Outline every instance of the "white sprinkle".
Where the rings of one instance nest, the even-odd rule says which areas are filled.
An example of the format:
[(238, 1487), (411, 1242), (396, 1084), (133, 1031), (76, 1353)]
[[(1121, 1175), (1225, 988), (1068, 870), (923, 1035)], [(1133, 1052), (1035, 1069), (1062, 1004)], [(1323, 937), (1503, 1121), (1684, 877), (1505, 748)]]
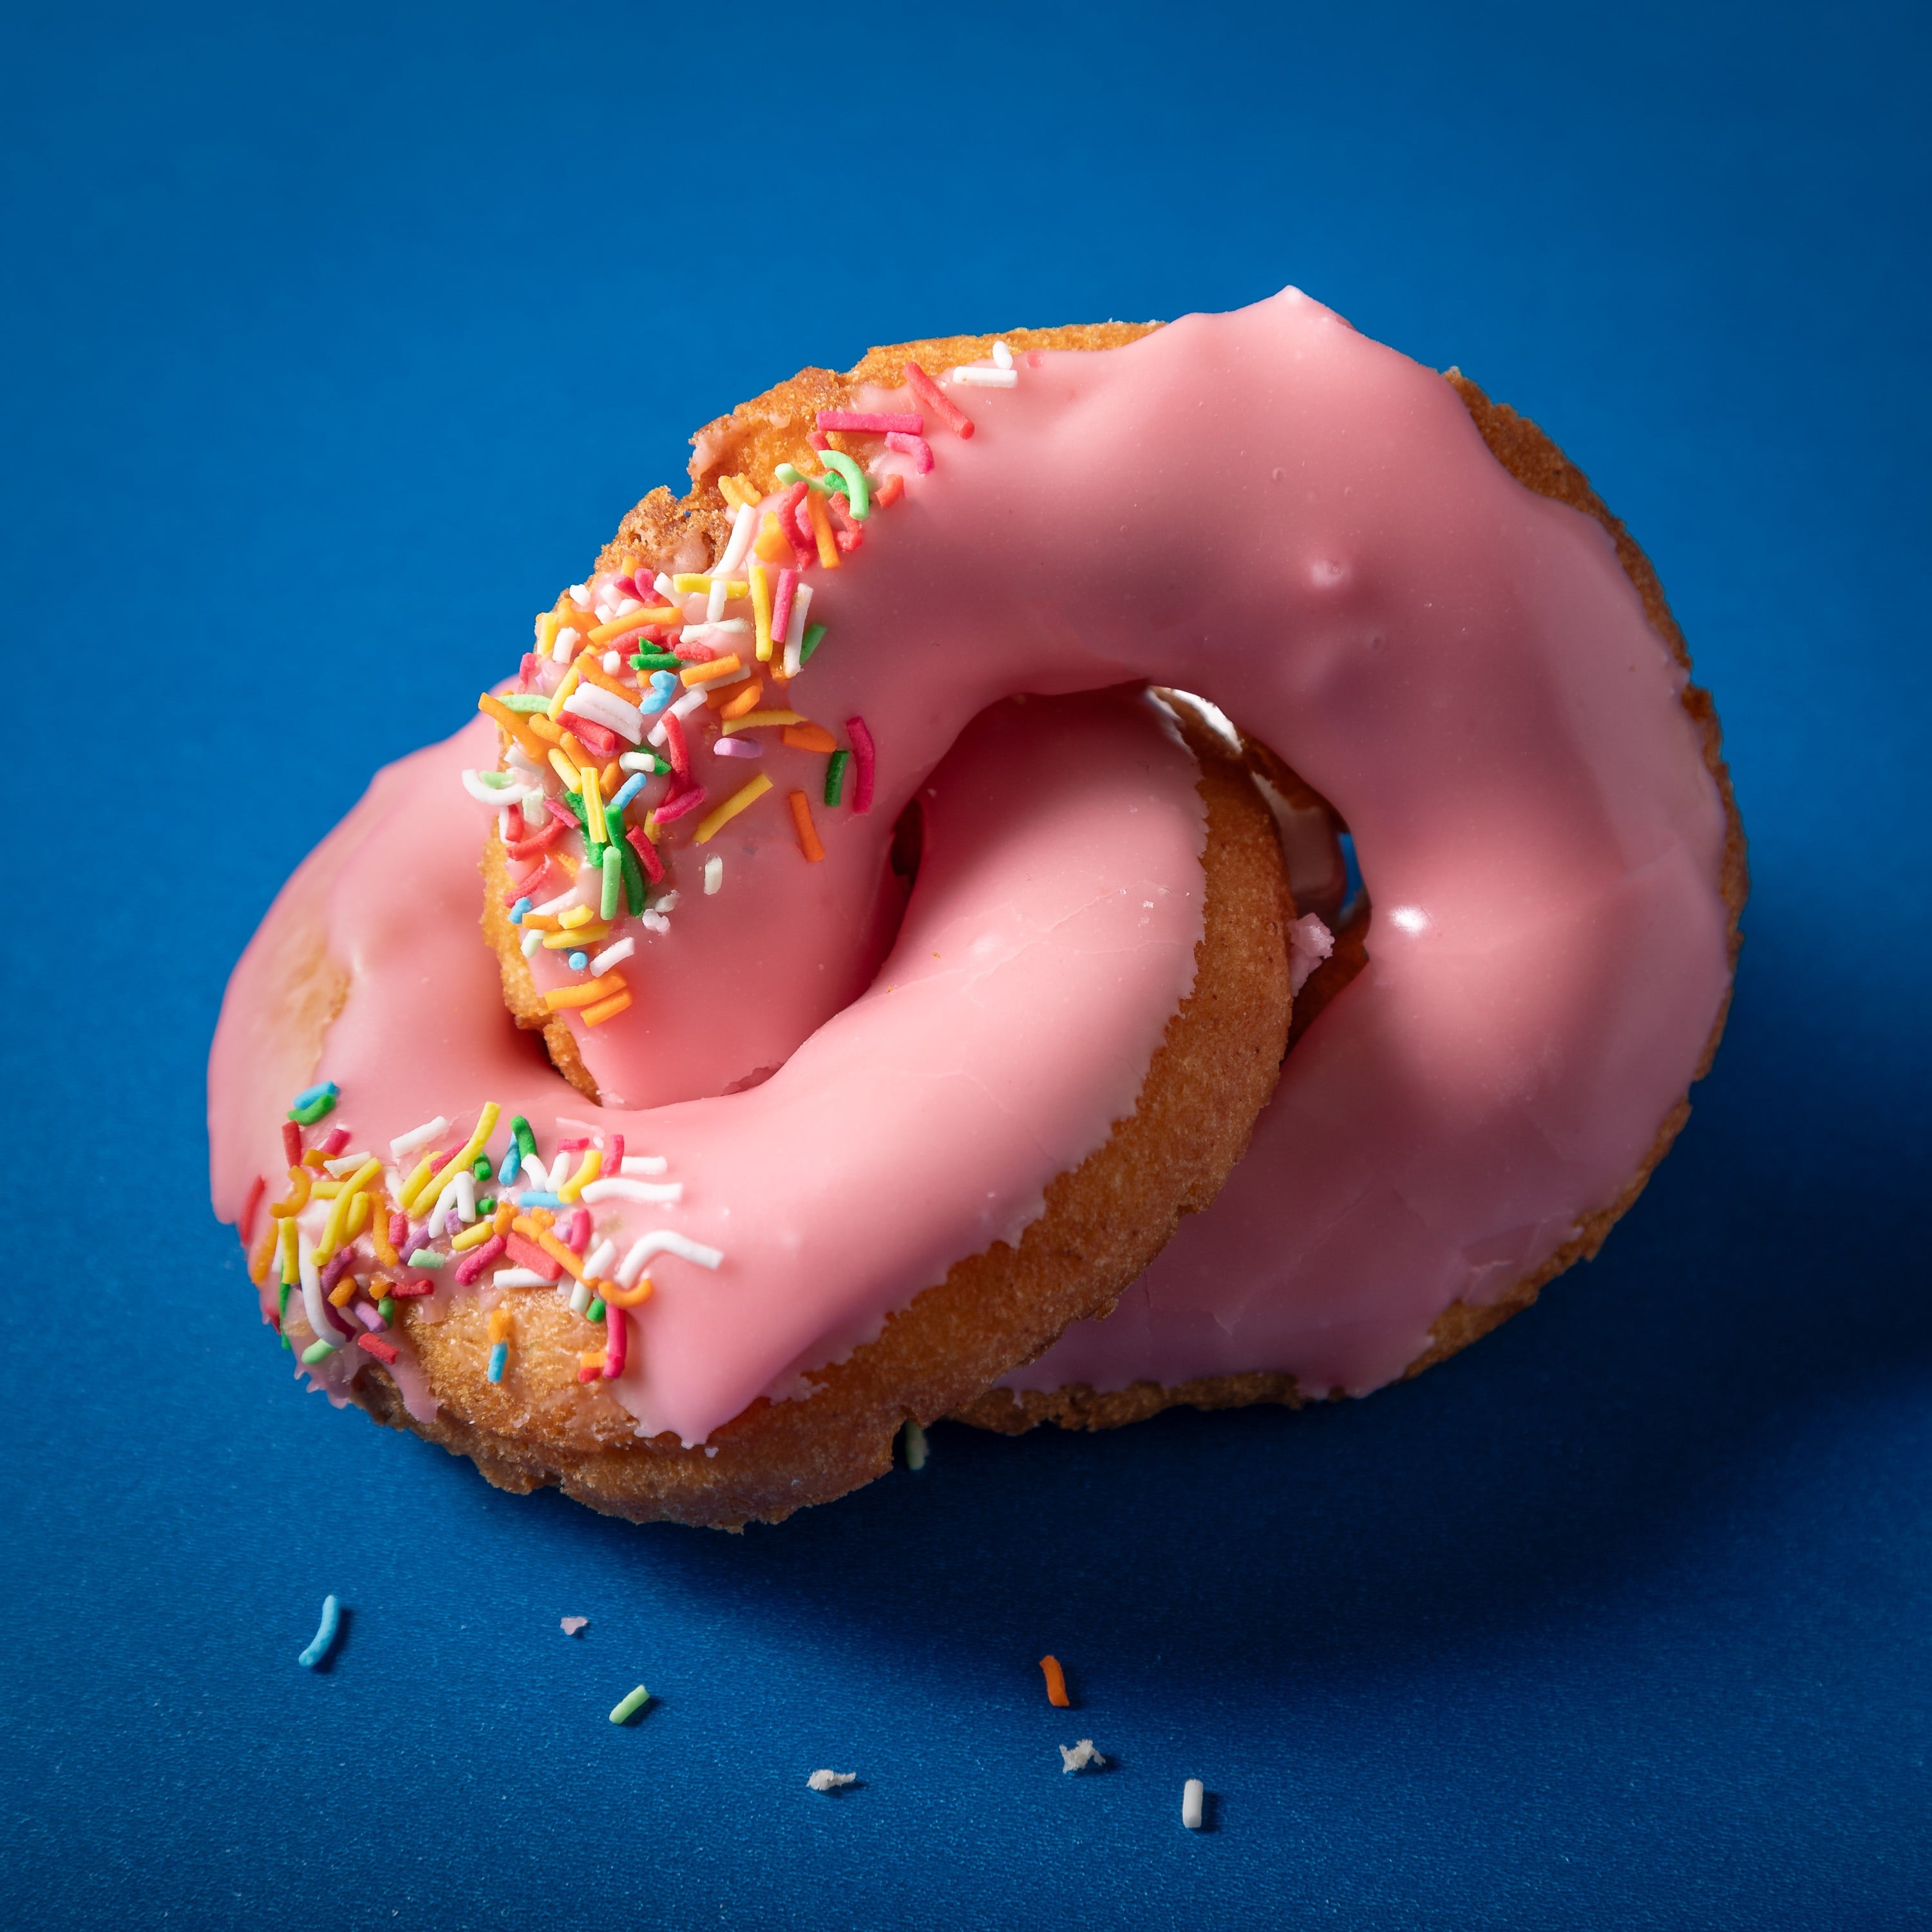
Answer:
[(370, 1157), (365, 1152), (346, 1155), (324, 1162), (324, 1170), (333, 1178), (339, 1179), (361, 1166)]
[(602, 662), (602, 668), (607, 674), (616, 674), (620, 668), (622, 662), (622, 653), (614, 650), (605, 652)]
[(498, 1270), (494, 1272), (491, 1279), (494, 1286), (502, 1288), (519, 1287), (546, 1287), (553, 1286), (544, 1276), (531, 1270), (520, 1268)]
[(606, 1238), (596, 1244), (586, 1256), (582, 1264), (586, 1276), (593, 1278), (602, 1278), (616, 1258), (616, 1249), (614, 1240)]
[(674, 580), (670, 576), (661, 572), (654, 578), (653, 587), (660, 596), (668, 602), (677, 602), (678, 596)]
[(520, 942), (522, 953), (526, 958), (533, 958), (536, 951), (539, 950), (544, 935), (541, 931), (533, 928), (524, 934)]
[(390, 1144), (392, 1157), (398, 1162), (448, 1130), (450, 1124), (446, 1118), (440, 1115), (392, 1140)]
[(305, 1314), (315, 1340), (328, 1341), (340, 1349), (344, 1338), (323, 1312), (323, 1294), (311, 1243), (298, 1230), (298, 1270)]
[(582, 1280), (573, 1282), (568, 1298), (568, 1304), (573, 1312), (582, 1316), (587, 1312), (592, 1298), (590, 1291)]
[(1299, 918), (1289, 928), (1291, 994), (1298, 994), (1318, 966), (1333, 954), (1334, 935), (1319, 916), (1310, 913)]
[(627, 1155), (622, 1162), (621, 1172), (626, 1177), (640, 1178), (662, 1174), (667, 1171), (668, 1165), (668, 1158), (662, 1156)]
[(638, 916), (638, 922), (650, 932), (659, 934), (668, 934), (670, 929), (668, 920), (654, 910), (647, 910)]
[(577, 896), (577, 887), (574, 885), (550, 900), (530, 909), (536, 914), (546, 916), (559, 911), (574, 902)]
[(915, 1420), (908, 1418), (904, 1426), (903, 1439), (906, 1465), (909, 1471), (916, 1472), (922, 1469), (927, 1460), (928, 1443), (922, 1427)]
[(656, 910), (667, 915), (676, 908), (680, 902), (680, 892), (676, 888), (662, 894), (656, 903)]
[(544, 773), (529, 758), (519, 746), (512, 746), (507, 753), (506, 762), (541, 782)]
[(698, 623), (686, 625), (684, 634), (687, 640), (712, 646), (740, 641), (752, 635), (754, 626), (745, 619), (736, 618), (722, 620), (709, 620)]
[(1204, 1789), (1202, 1781), (1198, 1778), (1190, 1778), (1184, 1784), (1181, 1817), (1184, 1826), (1188, 1829), (1198, 1831), (1202, 1828)]
[(508, 800), (504, 788), (510, 782), (507, 774), (493, 773), (486, 776), (474, 770), (464, 770), (460, 775), (464, 789), (471, 798), (493, 808), (502, 806)]
[(658, 1183), (620, 1178), (603, 1178), (590, 1182), (580, 1191), (580, 1198), (594, 1204), (608, 1200), (620, 1200), (650, 1204), (674, 1204), (682, 1200), (682, 1183)]
[(706, 896), (715, 896), (721, 889), (724, 863), (722, 856), (715, 855), (706, 860), (704, 872), (704, 890)]
[(801, 584), (796, 590), (787, 630), (784, 662), (786, 676), (789, 679), (798, 676), (802, 665), (802, 644), (814, 586)]
[(562, 710), (609, 728), (634, 745), (643, 734), (642, 713), (638, 708), (595, 685), (578, 686), (564, 702)]
[(648, 752), (638, 751), (621, 753), (618, 760), (620, 769), (627, 773), (651, 774), (662, 768), (660, 761)]
[(598, 953), (590, 962), (590, 970), (593, 976), (600, 976), (612, 966), (632, 956), (635, 949), (634, 939), (627, 936)]
[(812, 1773), (807, 1780), (809, 1789), (816, 1792), (828, 1792), (839, 1788), (852, 1785), (857, 1782), (857, 1774), (842, 1773), (827, 1768), (821, 1768)]
[(616, 614), (614, 608), (607, 600), (600, 600), (594, 605), (592, 614), (596, 618), (600, 626), (611, 621)]
[(730, 537), (725, 550), (710, 572), (713, 580), (712, 597), (716, 599), (716, 581), (728, 578), (740, 566), (751, 548), (760, 520), (756, 506), (741, 505), (736, 514)]
[(1104, 1767), (1107, 1761), (1102, 1754), (1098, 1752), (1090, 1738), (1082, 1738), (1072, 1747), (1058, 1746), (1063, 1760), (1063, 1774), (1079, 1772), (1090, 1766), (1096, 1768)]
[(614, 615), (620, 617), (626, 616), (638, 609), (644, 608), (640, 600), (631, 596), (620, 596), (614, 608)]
[(951, 372), (952, 381), (958, 386), (992, 388), (1012, 388), (1017, 386), (1018, 372), (1010, 367), (988, 368), (976, 365), (966, 365), (956, 368)]
[(590, 608), (590, 593), (586, 585), (580, 583), (569, 586), (567, 594), (572, 602), (580, 609), (587, 610)]
[[(532, 1153), (524, 1154), (520, 1165), (521, 1174), (532, 1183), (536, 1192), (553, 1192), (551, 1174), (538, 1156)], [(557, 1157), (561, 1166), (565, 1157), (560, 1155)]]
[(565, 1616), (560, 1619), (560, 1628), (566, 1635), (573, 1636), (587, 1626), (588, 1618), (580, 1616)]
[(1011, 369), (1013, 366), (1013, 359), (1011, 350), (1003, 340), (996, 340), (993, 345), (992, 352), (992, 358), (997, 367), (1001, 369)]
[(553, 655), (560, 662), (566, 662), (582, 638), (582, 633), (572, 626), (566, 626), (560, 628), (554, 644)]
[(660, 1252), (669, 1252), (709, 1270), (717, 1270), (724, 1258), (722, 1252), (692, 1240), (673, 1231), (660, 1229), (643, 1235), (634, 1245), (619, 1268), (616, 1278), (620, 1286), (627, 1288), (634, 1286), (646, 1262)]
[(649, 741), (654, 745), (663, 745), (666, 741), (667, 734), (665, 720), (674, 716), (682, 720), (703, 706), (706, 701), (706, 688), (701, 685), (688, 692), (668, 709), (650, 731)]

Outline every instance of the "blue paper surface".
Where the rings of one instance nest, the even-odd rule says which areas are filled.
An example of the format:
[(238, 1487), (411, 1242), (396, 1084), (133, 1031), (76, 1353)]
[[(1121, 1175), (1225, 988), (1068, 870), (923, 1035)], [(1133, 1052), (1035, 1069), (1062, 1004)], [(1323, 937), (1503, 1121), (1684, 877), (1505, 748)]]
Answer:
[[(20, 833), (3, 1068), (15, 1208), (0, 1521), (0, 1922), (44, 1925), (1894, 1927), (1932, 1917), (1932, 1323), (1918, 1237), (1926, 1199), (1926, 39), (1916, 9), (1117, 8), (959, 14), (478, 5), (10, 10), (1, 23), (0, 572), (10, 622), (9, 822)], [(1654, 556), (1724, 720), (1756, 881), (1730, 1035), (1687, 1133), (1603, 1256), (1480, 1347), (1412, 1384), (1311, 1413), (1180, 1414), (1099, 1438), (933, 1430), (928, 1467), (742, 1538), (605, 1521), (556, 1498), (502, 1496), (448, 1456), (299, 1392), (206, 1205), (201, 1072), (226, 973), (281, 880), (384, 761), (450, 729), (637, 496), (680, 475), (691, 430), (795, 369), (922, 334), (1232, 307), (1293, 281), (1421, 360), (1459, 365), (1558, 437)], [(322, 1668), (297, 1665), (330, 1592), (344, 1625)], [(1114, 1766), (1064, 1777), (1054, 1748), (1090, 1735)], [(1077, 1707), (1049, 1708), (1035, 1660), (1066, 1661)], [(1180, 1827), (1187, 1777), (1208, 1787), (1208, 1831)], [(655, 1701), (626, 1727), (606, 1714), (638, 1682)], [(820, 1766), (860, 1774), (841, 1795), (806, 1790)]]

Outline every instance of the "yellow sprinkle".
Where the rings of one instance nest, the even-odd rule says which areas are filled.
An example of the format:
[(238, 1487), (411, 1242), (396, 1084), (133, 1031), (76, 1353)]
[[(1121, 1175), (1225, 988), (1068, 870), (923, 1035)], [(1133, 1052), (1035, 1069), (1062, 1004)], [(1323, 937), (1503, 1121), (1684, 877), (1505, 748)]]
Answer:
[(581, 680), (581, 665), (573, 662), (567, 670), (548, 708), (547, 716), (554, 723), (560, 718), (565, 702)]
[(581, 767), (578, 774), (578, 783), (571, 788), (581, 791), (591, 837), (599, 844), (609, 843), (598, 771), (595, 766)]
[(695, 829), (694, 843), (707, 842), (722, 827), (772, 788), (772, 780), (761, 773), (705, 816)]
[(431, 1156), (425, 1155), (417, 1167), (404, 1181), (399, 1192), (398, 1198), (404, 1210), (407, 1211), (418, 1189), (430, 1173), (433, 1164)]
[(282, 1284), (295, 1286), (299, 1280), (297, 1222), (292, 1218), (280, 1222), (280, 1273)]
[[(673, 578), (674, 589), (681, 596), (699, 592), (709, 592), (715, 580), (710, 575), (692, 574), (678, 574)], [(748, 594), (748, 584), (743, 580), (726, 580), (727, 597), (742, 598)]]
[(372, 1210), (371, 1197), (365, 1192), (360, 1192), (352, 1197), (346, 1228), (346, 1239), (352, 1240), (360, 1236), (370, 1225)]
[(548, 759), (568, 789), (574, 790), (577, 784), (576, 768), (562, 750), (556, 747), (550, 747), (548, 754)]
[(756, 634), (756, 658), (760, 662), (769, 662), (772, 650), (771, 623), (772, 606), (767, 577), (761, 563), (754, 562), (750, 567), (749, 575)]
[(556, 1190), (560, 1199), (567, 1203), (574, 1203), (578, 1200), (584, 1186), (597, 1178), (601, 1168), (603, 1156), (601, 1150), (594, 1148), (586, 1150), (579, 1170)]
[(560, 926), (566, 929), (574, 929), (591, 923), (598, 916), (588, 905), (578, 904), (566, 908), (559, 916)]
[(367, 1161), (343, 1183), (331, 1208), (316, 1252), (318, 1264), (329, 1258), (342, 1244), (349, 1204), (361, 1190), (381, 1174), (381, 1162), (373, 1157)]
[(594, 944), (608, 937), (611, 929), (610, 925), (600, 921), (592, 924), (566, 928), (560, 932), (545, 934), (542, 942), (542, 950), (566, 950)]
[(442, 1188), (458, 1172), (470, 1166), (488, 1142), (501, 1112), (498, 1103), (492, 1102), (484, 1106), (476, 1129), (466, 1144), (413, 1196), (405, 1196), (404, 1208), (412, 1214), (420, 1207), (434, 1202)]
[(729, 720), (722, 727), (723, 735), (730, 735), (748, 730), (775, 727), (788, 727), (807, 722), (802, 716), (789, 710), (773, 710), (750, 712), (741, 717)]
[(464, 1229), (452, 1238), (451, 1244), (452, 1252), (461, 1252), (478, 1246), (490, 1238), (495, 1231), (493, 1218), (481, 1220)]
[(718, 479), (718, 487), (726, 502), (732, 508), (755, 507), (759, 499), (756, 494), (750, 490), (742, 476), (721, 475)]
[(553, 648), (556, 636), (561, 626), (561, 620), (553, 610), (542, 614), (537, 620), (536, 634), (537, 653), (541, 656), (548, 656)]

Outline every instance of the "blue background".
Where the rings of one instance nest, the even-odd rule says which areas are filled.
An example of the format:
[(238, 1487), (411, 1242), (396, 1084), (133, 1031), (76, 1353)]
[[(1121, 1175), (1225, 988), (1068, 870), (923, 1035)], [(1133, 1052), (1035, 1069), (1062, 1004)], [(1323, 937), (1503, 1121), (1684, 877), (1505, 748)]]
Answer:
[[(1924, 1286), (1927, 186), (1924, 39), (1907, 8), (1222, 8), (969, 12), (449, 7), (9, 8), (0, 25), (0, 566), (9, 621), (8, 821), (22, 835), (1, 1046), (14, 1216), (0, 1502), (0, 1918), (32, 1924), (851, 1926), (1894, 1927), (1932, 1916), (1932, 1324)], [(1420, 359), (1460, 365), (1556, 435), (1651, 550), (1724, 715), (1756, 882), (1731, 1034), (1686, 1136), (1604, 1256), (1479, 1348), (1412, 1384), (1317, 1413), (1178, 1414), (1117, 1436), (999, 1440), (941, 1426), (928, 1469), (742, 1538), (605, 1522), (554, 1496), (502, 1497), (449, 1458), (298, 1393), (206, 1208), (201, 1071), (226, 973), (280, 880), (384, 760), (452, 728), (636, 496), (680, 474), (691, 429), (796, 368), (926, 333), (1235, 306), (1292, 280)], [(326, 1590), (350, 1606), (332, 1669), (296, 1669)], [(1064, 1778), (1053, 1747), (1090, 1734), (1118, 1765)], [(1079, 1708), (1050, 1711), (1034, 1660), (1066, 1660)], [(640, 1679), (662, 1700), (631, 1730), (604, 1714)], [(1204, 1834), (1178, 1824), (1187, 1775), (1214, 1794)], [(821, 1764), (863, 1774), (837, 1799), (804, 1788)]]

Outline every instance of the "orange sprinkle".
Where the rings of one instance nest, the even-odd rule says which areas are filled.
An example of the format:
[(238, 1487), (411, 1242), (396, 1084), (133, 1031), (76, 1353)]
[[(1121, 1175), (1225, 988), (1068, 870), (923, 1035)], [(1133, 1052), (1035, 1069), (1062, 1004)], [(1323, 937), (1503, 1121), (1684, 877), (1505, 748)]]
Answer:
[(753, 680), (741, 692), (730, 698), (721, 708), (721, 716), (728, 720), (740, 717), (756, 710), (764, 698), (763, 680)]
[(735, 652), (710, 662), (688, 666), (680, 674), (681, 681), (688, 688), (736, 674), (745, 668)]
[(538, 1231), (535, 1238), (538, 1245), (574, 1277), (581, 1278), (582, 1264), (580, 1258), (554, 1234), (546, 1228)]
[(873, 490), (871, 500), (873, 508), (886, 507), (896, 502), (903, 493), (904, 481), (903, 477), (896, 472), (889, 476)]
[(621, 974), (614, 969), (597, 979), (550, 989), (544, 994), (545, 1003), (552, 1012), (572, 1008), (589, 1008), (604, 1001), (626, 988), (627, 983)]
[(536, 748), (535, 755), (541, 757), (544, 746), (560, 746), (565, 734), (554, 722), (542, 713), (511, 714), (520, 716), (531, 733), (542, 742)]
[(823, 568), (830, 568), (839, 567), (841, 560), (827, 512), (820, 493), (808, 490), (806, 500), (818, 548), (819, 562)]
[(1070, 1708), (1070, 1701), (1066, 1690), (1063, 1669), (1057, 1658), (1049, 1654), (1040, 1660), (1040, 1666), (1044, 1674), (1048, 1697), (1050, 1705), (1060, 1708)]
[(378, 1262), (386, 1266), (401, 1268), (403, 1260), (388, 1238), (388, 1226), (390, 1204), (386, 1191), (373, 1188), (366, 1193), (371, 1205), (368, 1234)]
[(592, 683), (634, 706), (640, 694), (635, 686), (625, 685), (616, 678), (603, 671), (601, 667), (593, 662), (585, 664), (583, 670), (584, 681)]
[(580, 1370), (601, 1372), (604, 1365), (605, 1358), (604, 1351), (580, 1352), (578, 1358)]
[(353, 1274), (348, 1274), (328, 1293), (328, 1299), (331, 1304), (338, 1308), (345, 1306), (355, 1294), (358, 1285)]
[(766, 562), (790, 558), (792, 549), (779, 524), (776, 513), (766, 510), (762, 517), (760, 532), (754, 544), (754, 555)]
[(624, 1011), (632, 1004), (632, 998), (628, 990), (623, 990), (584, 1010), (581, 1016), (587, 1026), (597, 1025)]
[(259, 1287), (265, 1280), (268, 1263), (280, 1236), (279, 1225), (272, 1220), (265, 1230), (264, 1235), (250, 1262), (249, 1272), (251, 1280)]
[(650, 1298), (654, 1292), (650, 1277), (646, 1276), (640, 1278), (634, 1287), (626, 1291), (614, 1283), (600, 1281), (596, 1284), (597, 1292), (608, 1305), (627, 1310), (638, 1306)]
[(824, 852), (816, 832), (806, 794), (799, 789), (790, 791), (788, 801), (801, 849), (808, 862), (815, 862), (823, 860)]
[(288, 1171), (291, 1182), (291, 1193), (284, 1201), (270, 1204), (270, 1216), (278, 1220), (286, 1220), (299, 1214), (309, 1202), (312, 1184), (312, 1172), (306, 1165), (290, 1167)]
[(559, 920), (555, 914), (526, 912), (521, 922), (523, 928), (544, 932), (555, 932), (560, 929)]
[(836, 739), (824, 728), (809, 722), (786, 728), (781, 734), (783, 744), (809, 752), (830, 754), (839, 749)]
[(648, 624), (664, 624), (682, 621), (682, 612), (670, 606), (645, 606), (597, 626), (588, 632), (586, 640), (590, 646), (602, 647), (641, 628)]
[(532, 741), (532, 721), (529, 716), (513, 712), (492, 695), (486, 692), (479, 696), (478, 707), (527, 752), (536, 755), (540, 748)]
[(488, 1320), (488, 1340), (492, 1345), (509, 1340), (510, 1317), (508, 1309), (500, 1306), (490, 1311)]

